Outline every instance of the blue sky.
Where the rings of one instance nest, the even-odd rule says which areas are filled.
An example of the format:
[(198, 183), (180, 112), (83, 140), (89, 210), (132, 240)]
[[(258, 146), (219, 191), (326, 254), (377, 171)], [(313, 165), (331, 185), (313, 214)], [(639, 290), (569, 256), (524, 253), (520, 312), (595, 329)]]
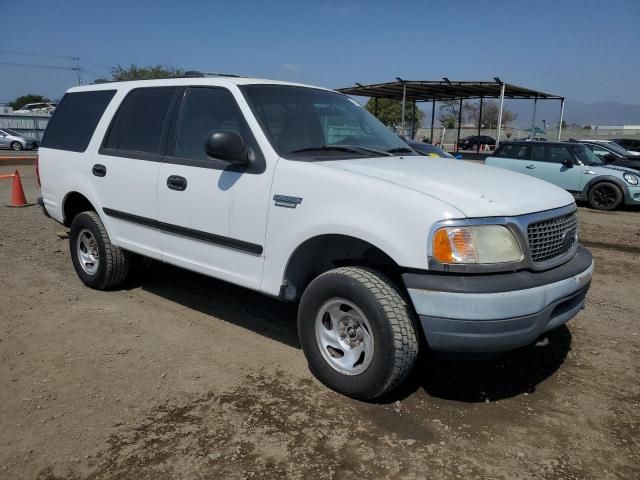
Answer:
[(23, 63), (70, 67), (69, 59), (14, 55), (9, 52), (79, 57), (85, 81), (107, 76), (114, 64), (167, 64), (192, 69), (298, 81), (335, 88), (360, 83), (389, 81), (395, 78), (489, 80), (497, 76), (506, 81), (563, 95), (574, 100), (589, 102), (615, 101), (640, 105), (640, 0), (572, 0), (494, 1), (440, 0), (393, 2), (348, 0), (344, 1), (162, 1), (30, 1), (17, 8), (15, 0), (0, 0), (0, 12), (23, 12), (4, 19), (0, 36), (0, 101), (10, 101), (18, 95), (32, 92), (58, 98), (77, 81), (71, 70), (25, 68), (2, 63)]

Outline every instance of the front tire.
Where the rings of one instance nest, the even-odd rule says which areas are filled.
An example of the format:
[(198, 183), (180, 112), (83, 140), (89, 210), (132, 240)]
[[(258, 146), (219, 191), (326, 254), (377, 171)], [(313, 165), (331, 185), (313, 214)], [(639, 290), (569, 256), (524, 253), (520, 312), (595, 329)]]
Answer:
[(11, 143), (10, 146), (13, 151), (21, 151), (23, 148), (22, 144), (18, 142), (15, 141)]
[(93, 211), (86, 211), (76, 215), (72, 222), (69, 238), (70, 253), (75, 270), (78, 276), (86, 286), (100, 290), (110, 289), (122, 283), (128, 275), (130, 263), (129, 254), (111, 243), (103, 223), (97, 213)]
[(619, 187), (613, 183), (609, 182), (600, 182), (592, 186), (590, 190), (589, 189), (588, 199), (590, 206), (595, 209), (608, 211), (616, 209), (623, 202), (623, 194)]
[(412, 310), (392, 282), (382, 275), (372, 270), (356, 267), (343, 267), (324, 273), (312, 281), (303, 294), (298, 313), (299, 338), (310, 369), (316, 378), (331, 389), (348, 396), (364, 400), (371, 400), (390, 392), (405, 380), (414, 366), (418, 355), (418, 339)]

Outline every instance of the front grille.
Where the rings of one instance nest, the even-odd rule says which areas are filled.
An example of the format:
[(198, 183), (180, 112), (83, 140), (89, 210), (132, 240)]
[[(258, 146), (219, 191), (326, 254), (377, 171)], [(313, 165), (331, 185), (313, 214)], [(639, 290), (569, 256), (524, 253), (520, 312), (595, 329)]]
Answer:
[(562, 255), (569, 251), (574, 246), (577, 232), (577, 214), (574, 212), (569, 214), (553, 218), (530, 224), (527, 230), (529, 244), (532, 260), (537, 263), (546, 261)]

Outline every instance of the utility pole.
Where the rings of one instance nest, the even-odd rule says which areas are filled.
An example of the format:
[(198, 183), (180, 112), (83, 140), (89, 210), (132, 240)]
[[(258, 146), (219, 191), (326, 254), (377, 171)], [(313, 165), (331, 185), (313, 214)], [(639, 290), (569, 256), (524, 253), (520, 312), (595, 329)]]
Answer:
[(74, 62), (74, 66), (73, 69), (76, 73), (79, 87), (81, 84), (82, 86), (82, 80), (80, 72), (79, 59), (79, 57), (73, 57), (71, 58)]

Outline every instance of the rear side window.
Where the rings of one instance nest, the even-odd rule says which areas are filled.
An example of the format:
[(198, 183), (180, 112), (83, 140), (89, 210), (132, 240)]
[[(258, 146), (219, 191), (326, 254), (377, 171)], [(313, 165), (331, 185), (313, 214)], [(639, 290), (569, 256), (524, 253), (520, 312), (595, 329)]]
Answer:
[(116, 90), (100, 90), (83, 92), (67, 93), (57, 107), (48, 124), (41, 144), (42, 148), (47, 148), (79, 152), (85, 151), (100, 120), (107, 106), (115, 94)]
[(506, 144), (499, 147), (496, 151), (493, 156), (503, 158), (508, 158), (524, 160), (529, 160), (531, 152), (531, 145), (510, 144)]
[(136, 152), (150, 154), (161, 154), (161, 146), (167, 115), (176, 87), (152, 87), (132, 90), (123, 101), (115, 117), (103, 144), (103, 148), (124, 152)]

